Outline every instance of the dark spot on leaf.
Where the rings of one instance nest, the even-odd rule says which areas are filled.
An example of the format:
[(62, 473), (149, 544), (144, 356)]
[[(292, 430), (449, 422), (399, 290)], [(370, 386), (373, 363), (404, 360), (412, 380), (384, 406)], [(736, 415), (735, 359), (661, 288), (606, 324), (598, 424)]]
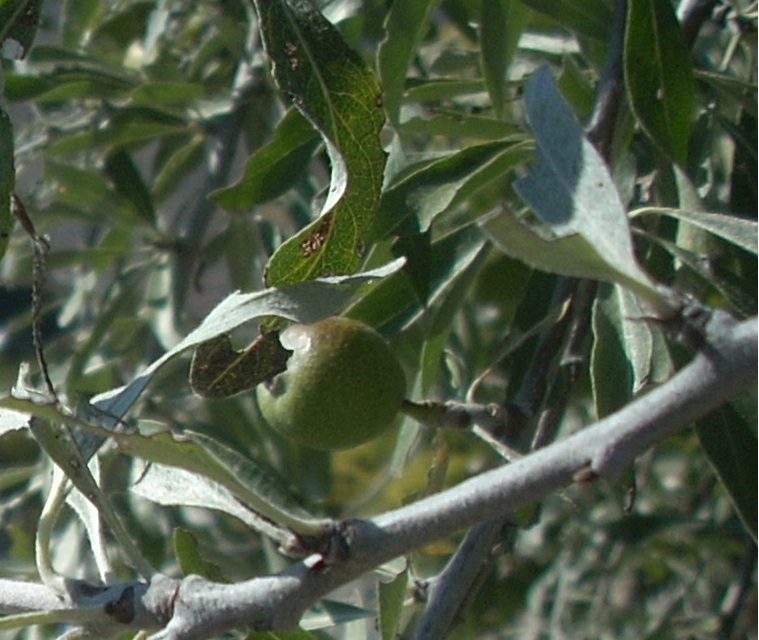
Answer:
[(332, 225), (332, 214), (326, 214), (317, 228), (309, 234), (308, 238), (301, 243), (301, 248), (305, 256), (309, 257), (321, 250), (325, 243), (329, 235)]

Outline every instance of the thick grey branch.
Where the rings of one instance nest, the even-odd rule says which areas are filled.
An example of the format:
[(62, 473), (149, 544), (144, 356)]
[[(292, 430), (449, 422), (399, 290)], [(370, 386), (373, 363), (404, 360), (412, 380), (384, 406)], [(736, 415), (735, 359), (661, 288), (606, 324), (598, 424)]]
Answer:
[(653, 444), (681, 430), (749, 385), (756, 384), (757, 320), (738, 322), (723, 312), (716, 312), (706, 329), (707, 344), (690, 363), (667, 382), (640, 397), (621, 410), (574, 435), (509, 464), (473, 478), (450, 489), (370, 520), (347, 522), (350, 557), (327, 566), (315, 556), (277, 575), (232, 585), (215, 584), (196, 577), (184, 581), (179, 590), (173, 617), (167, 628), (151, 637), (155, 640), (200, 639), (232, 626), (252, 625), (259, 629), (286, 628), (296, 625), (306, 607), (319, 598), (382, 563), (408, 551), (481, 522), (494, 519), (572, 483), (578, 476), (615, 478), (634, 460)]
[(286, 629), (296, 626), (306, 608), (321, 597), (383, 563), (420, 546), (482, 522), (493, 520), (574, 482), (580, 476), (614, 478), (651, 445), (683, 429), (749, 385), (756, 385), (757, 319), (739, 322), (723, 312), (715, 312), (706, 329), (706, 344), (693, 360), (670, 380), (638, 398), (624, 408), (580, 432), (511, 463), (475, 477), (445, 491), (369, 520), (346, 521), (343, 526), (349, 555), (329, 563), (316, 554), (278, 574), (230, 585), (214, 583), (193, 575), (180, 582), (158, 575), (148, 584), (138, 582), (96, 588), (79, 581), (70, 581), (68, 592), (60, 595), (43, 586), (0, 580), (0, 613), (15, 613), (44, 610), (70, 610), (73, 622), (82, 609), (96, 607), (104, 630), (165, 627), (150, 638), (154, 640), (198, 640), (236, 626), (251, 626), (258, 629)]

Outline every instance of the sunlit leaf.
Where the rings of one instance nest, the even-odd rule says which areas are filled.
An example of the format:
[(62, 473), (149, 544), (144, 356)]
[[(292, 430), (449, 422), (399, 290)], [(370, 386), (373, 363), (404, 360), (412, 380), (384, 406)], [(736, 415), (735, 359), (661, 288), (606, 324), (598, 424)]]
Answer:
[(724, 240), (756, 255), (759, 250), (757, 235), (759, 231), (759, 226), (756, 221), (721, 213), (690, 211), (661, 207), (646, 207), (632, 212), (631, 217), (647, 215), (662, 215), (685, 221), (695, 225), (719, 237)]
[(261, 468), (252, 460), (243, 456), (215, 440), (199, 434), (188, 434), (189, 438), (175, 436), (167, 432), (147, 436), (134, 433), (114, 433), (112, 437), (122, 452), (148, 461), (186, 470), (212, 480), (228, 490), (254, 511), (272, 522), (304, 534), (317, 535), (324, 532), (325, 521), (309, 517), (296, 498), (285, 491), (284, 484), (272, 477), (270, 470)]
[(307, 0), (255, 0), (263, 41), (272, 65), (273, 74), (281, 90), (291, 97), (296, 107), (308, 118), (324, 139), (331, 162), (331, 180), (328, 196), (319, 218), (281, 245), (267, 265), (266, 280), (269, 287), (298, 282), (323, 275), (347, 274), (356, 271), (362, 261), (366, 231), (374, 219), (382, 183), (385, 158), (379, 136), (384, 123), (380, 87), (374, 74), (357, 53), (347, 45), (339, 31)]
[[(505, 251), (536, 266), (564, 274), (621, 283), (664, 311), (668, 304), (651, 279), (640, 267), (635, 256), (626, 212), (606, 164), (585, 135), (557, 88), (551, 72), (545, 65), (537, 70), (529, 81), (525, 94), (525, 109), (537, 143), (538, 157), (529, 174), (515, 182), (516, 189), (547, 229), (543, 238), (526, 239), (528, 228), (516, 229), (516, 222), (506, 213), (486, 224), (488, 231)], [(543, 246), (541, 254), (535, 254), (522, 242), (527, 242), (534, 251)], [(521, 241), (510, 233), (515, 230)], [(560, 257), (557, 249), (564, 250), (564, 255)]]

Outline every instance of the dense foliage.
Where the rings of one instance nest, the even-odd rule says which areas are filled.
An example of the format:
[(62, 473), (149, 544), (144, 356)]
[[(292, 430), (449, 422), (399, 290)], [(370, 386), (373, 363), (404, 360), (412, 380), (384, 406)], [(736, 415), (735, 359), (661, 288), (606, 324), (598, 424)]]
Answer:
[[(694, 300), (744, 319), (756, 315), (756, 4), (743, 0), (673, 4), (668, 0), (330, 0), (311, 4), (305, 0), (71, 0), (64, 2), (0, 1), (0, 42), (3, 48), (0, 131), (0, 397), (9, 396), (23, 362), (36, 362), (32, 324), (59, 401), (48, 413), (6, 399), (0, 413), (0, 577), (38, 581), (40, 564), (64, 576), (110, 581), (133, 577), (134, 560), (110, 518), (123, 522), (143, 563), (175, 577), (195, 573), (226, 583), (274, 573), (290, 562), (275, 551), (290, 529), (312, 533), (313, 518), (368, 517), (438, 491), (579, 430), (670, 378), (698, 347), (671, 329), (682, 300)], [(617, 482), (579, 483), (507, 518), (464, 602), (450, 637), (743, 638), (756, 624), (756, 395), (751, 389), (645, 455)], [(409, 399), (501, 404), (511, 418), (504, 430), (429, 428), (406, 416), (383, 437), (359, 448), (331, 453), (302, 448), (277, 436), (262, 420), (250, 389), (267, 374), (266, 351), (248, 345), (280, 319), (310, 321), (338, 313), (360, 319), (383, 333), (407, 371)], [(411, 637), (424, 609), (425, 587), (455, 552), (464, 532), (401, 557), (313, 605), (295, 637)], [(142, 433), (116, 441), (77, 436), (111, 510), (99, 512), (78, 493), (52, 508), (51, 455), (70, 477), (69, 454), (55, 450), (54, 419), (65, 405), (84, 423)], [(52, 625), (0, 632), (2, 638), (58, 637), (63, 629)], [(25, 383), (46, 394), (43, 370), (34, 364)], [(242, 505), (239, 498), (278, 525), (269, 530)], [(224, 637), (258, 637), (244, 629)]]

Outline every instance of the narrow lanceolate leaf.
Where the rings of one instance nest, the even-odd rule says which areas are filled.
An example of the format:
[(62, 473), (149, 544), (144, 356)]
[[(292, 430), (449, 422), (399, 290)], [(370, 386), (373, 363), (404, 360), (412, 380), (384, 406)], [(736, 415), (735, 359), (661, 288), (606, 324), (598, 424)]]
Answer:
[(570, 29), (583, 36), (599, 40), (605, 43), (608, 41), (610, 27), (612, 23), (609, 3), (604, 0), (521, 0), (524, 4), (538, 12), (548, 15), (561, 25)]
[(529, 16), (527, 8), (519, 0), (493, 0), (482, 3), (481, 14), (481, 51), (482, 69), (495, 114), (499, 117), (503, 112), (507, 72), (517, 48), (518, 42)]
[[(534, 73), (527, 86), (525, 94), (525, 109), (537, 143), (537, 161), (526, 176), (516, 182), (517, 192), (547, 228), (548, 235), (560, 240), (573, 238), (573, 242), (562, 244), (566, 254), (556, 271), (570, 276), (584, 271), (587, 278), (612, 281), (625, 286), (646, 299), (659, 311), (666, 313), (668, 304), (654, 283), (638, 264), (635, 256), (626, 212), (606, 164), (589, 141), (561, 95), (548, 68), (543, 66)], [(499, 235), (499, 245), (509, 252), (510, 238)], [(533, 263), (556, 261), (554, 257), (533, 256)], [(546, 250), (551, 251), (549, 239)], [(515, 253), (523, 248), (515, 246)], [(536, 245), (547, 242), (541, 239)]]
[(185, 434), (189, 437), (180, 438), (166, 432), (149, 436), (121, 433), (112, 435), (120, 451), (144, 460), (186, 470), (211, 480), (229, 491), (255, 512), (277, 524), (305, 534), (317, 535), (325, 530), (325, 520), (311, 517), (300, 505), (295, 497), (289, 494), (268, 470), (261, 468), (253, 461), (228, 448), (216, 441), (200, 434)]
[(730, 243), (756, 255), (758, 251), (758, 236), (759, 226), (756, 221), (721, 213), (704, 212), (658, 207), (648, 207), (631, 212), (632, 217), (654, 214), (667, 216), (686, 221)]
[(378, 68), (382, 83), (385, 110), (391, 122), (395, 124), (399, 122), (399, 114), (404, 92), (408, 67), (413, 59), (420, 41), (429, 27), (429, 14), (439, 4), (439, 0), (417, 0), (413, 2), (394, 2), (389, 10), (385, 24), (386, 36), (378, 50)]
[[(755, 480), (757, 476), (757, 436), (755, 432), (756, 413), (751, 410), (752, 415), (741, 415), (745, 413), (737, 410), (737, 404), (726, 404), (698, 422), (696, 428), (699, 439), (709, 459), (748, 531), (756, 543), (757, 537), (757, 484)], [(755, 409), (756, 403), (755, 398), (749, 404)]]
[(377, 227), (372, 229), (372, 237), (380, 236), (410, 215), (416, 215), (420, 230), (427, 231), (435, 218), (494, 180), (498, 179), (515, 166), (525, 161), (532, 155), (533, 144), (521, 136), (513, 136), (505, 139), (470, 146), (445, 156), (419, 162), (404, 169), (383, 193), (380, 205), (380, 214)]
[(349, 274), (356, 271), (361, 264), (365, 233), (375, 214), (383, 178), (385, 154), (380, 144), (380, 132), (385, 120), (379, 83), (371, 70), (354, 50), (348, 46), (337, 29), (307, 0), (254, 0), (264, 44), (272, 65), (273, 75), (281, 90), (291, 97), (295, 105), (311, 122), (323, 138), (331, 161), (331, 181), (327, 200), (318, 219), (283, 244), (272, 257), (267, 267), (266, 282), (270, 286), (299, 282), (323, 275)]
[[(626, 290), (616, 286), (603, 285), (594, 304), (592, 326), (594, 336), (590, 371), (594, 402), (597, 416), (601, 418), (621, 408), (651, 380), (654, 340), (652, 327), (641, 318), (646, 314), (637, 303), (637, 299)], [(611, 370), (615, 375), (608, 375)]]
[(13, 129), (9, 118), (5, 111), (0, 108), (0, 260), (5, 253), (9, 239), (13, 221), (13, 215), (11, 209), (11, 195), (13, 191), (15, 181), (14, 158), (14, 146)]
[(694, 90), (690, 55), (670, 0), (629, 0), (625, 39), (624, 62), (625, 82), (633, 112), (641, 126), (652, 140), (676, 163), (684, 165), (686, 161), (692, 114), (694, 107)]
[(253, 154), (247, 161), (243, 175), (239, 181), (228, 187), (215, 192), (211, 195), (220, 205), (229, 211), (236, 212), (246, 211), (259, 204), (277, 197), (293, 186), (304, 172), (318, 143), (318, 137), (310, 123), (295, 109), (291, 109), (279, 122), (271, 141)]

